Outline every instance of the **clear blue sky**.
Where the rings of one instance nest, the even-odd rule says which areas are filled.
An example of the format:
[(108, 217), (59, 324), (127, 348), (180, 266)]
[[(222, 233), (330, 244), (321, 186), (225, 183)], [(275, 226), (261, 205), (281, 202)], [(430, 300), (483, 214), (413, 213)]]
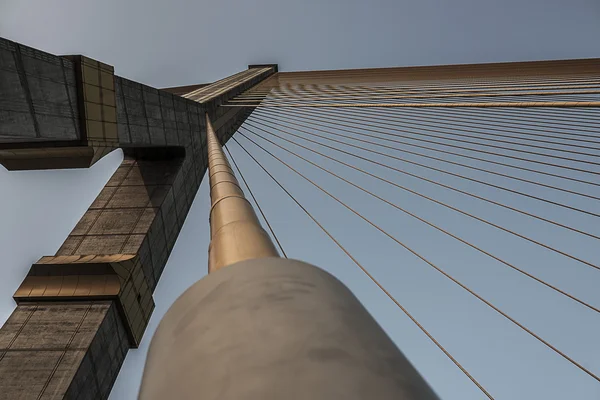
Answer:
[[(117, 74), (157, 87), (213, 81), (243, 69), (250, 63), (278, 62), (283, 70), (368, 67), (600, 57), (600, 4), (596, 0), (461, 1), (286, 1), (155, 2), (110, 0), (105, 2), (0, 0), (0, 36), (57, 54), (81, 53), (114, 65)], [(242, 142), (317, 216), (497, 399), (600, 399), (600, 385), (364, 223), (323, 196), (241, 138)], [(594, 372), (600, 374), (600, 316), (474, 252), (299, 161), (276, 150), (282, 157), (350, 203), (365, 215), (439, 265)], [(55, 252), (120, 162), (122, 154), (117, 150), (88, 170), (10, 172), (0, 168), (0, 250), (6, 279), (0, 281), (0, 323), (4, 322), (14, 307), (11, 296), (34, 261)], [(351, 288), (443, 399), (467, 400), (484, 398), (475, 386), (273, 185), (233, 142), (229, 146), (291, 258), (306, 260), (332, 272)], [(468, 239), (600, 307), (600, 273), (504, 235), (304, 152), (304, 155)], [(181, 292), (206, 273), (209, 197), (204, 180), (155, 293), (156, 308), (140, 349), (130, 351), (111, 395), (111, 400), (136, 398), (149, 339), (160, 318)], [(600, 254), (598, 243), (461, 197), (403, 177), (407, 185), (596, 262)], [(451, 184), (599, 234), (598, 221), (455, 180)], [(389, 171), (358, 163), (373, 172), (397, 181), (399, 177)], [(560, 198), (595, 211), (594, 203)], [(491, 179), (472, 172), (473, 177)]]

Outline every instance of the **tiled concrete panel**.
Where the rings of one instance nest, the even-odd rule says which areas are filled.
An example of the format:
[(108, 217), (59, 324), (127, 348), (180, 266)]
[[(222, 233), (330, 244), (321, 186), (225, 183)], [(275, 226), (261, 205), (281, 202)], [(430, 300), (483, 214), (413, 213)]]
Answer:
[[(5, 352), (3, 357), (0, 361), (0, 376), (4, 377), (0, 383), (0, 389), (5, 399), (16, 399), (35, 400), (44, 391), (46, 383), (65, 352), (59, 350), (53, 351), (24, 351), (13, 351)], [(57, 398), (62, 400), (62, 396)]]
[(152, 88), (148, 86), (143, 86), (143, 97), (145, 104), (150, 105), (160, 105), (159, 92), (159, 90)]
[(102, 398), (106, 398), (121, 365), (129, 345), (126, 332), (117, 313), (114, 302), (97, 302), (47, 303), (20, 304), (0, 332), (0, 379), (0, 397), (8, 399), (35, 399), (60, 400), (67, 398), (77, 398), (76, 393), (93, 393), (98, 391)]
[(177, 122), (177, 128), (180, 133), (185, 131), (188, 132), (191, 130), (191, 126), (188, 122), (188, 117), (186, 112), (186, 117), (184, 121), (182, 122)]
[(29, 112), (29, 107), (26, 95), (22, 87), (17, 71), (9, 71), (5, 70), (3, 65), (0, 65), (0, 93), (3, 93), (0, 97), (0, 110), (11, 110), (16, 111)]
[(76, 124), (75, 124), (73, 119), (54, 115), (38, 114), (37, 119), (41, 137), (49, 140), (59, 138), (66, 140), (78, 140), (78, 135), (75, 129)]
[(105, 204), (105, 208), (112, 209), (142, 208), (147, 207), (150, 201), (152, 193), (156, 190), (157, 186), (149, 185), (143, 185), (141, 186), (123, 186), (119, 187), (113, 192), (109, 201)]
[(14, 53), (14, 47), (11, 49), (6, 48), (1, 46), (3, 44), (0, 43), (0, 69), (7, 71), (17, 71), (17, 69), (13, 53)]
[[(23, 67), (26, 74), (35, 77), (40, 77), (47, 80), (62, 83), (64, 83), (63, 66), (59, 57), (48, 55), (51, 59), (47, 60), (43, 60), (36, 57), (26, 55), (22, 45), (21, 50)], [(73, 70), (72, 63), (67, 64), (67, 66), (72, 72)]]
[(169, 197), (173, 198), (173, 202), (169, 202), (168, 208), (166, 200), (161, 208), (165, 232), (168, 235), (176, 229), (181, 228), (178, 224), (177, 217), (177, 209), (172, 189), (169, 194)]
[[(127, 241), (128, 235), (114, 235), (106, 234), (104, 235), (94, 235), (96, 236), (88, 235), (79, 237), (75, 236), (69, 238), (81, 238), (81, 243), (70, 253), (74, 255), (86, 255), (109, 254), (119, 254)], [(64, 254), (61, 246), (61, 250), (59, 251), (60, 255)]]
[(141, 101), (127, 97), (125, 99), (126, 112), (130, 119), (130, 123), (140, 123), (132, 119), (133, 116), (143, 118), (145, 124), (146, 112), (143, 101)]
[(24, 143), (36, 140), (75, 140), (80, 137), (75, 82), (75, 71), (72, 63), (63, 58), (0, 39), (0, 109), (0, 143), (3, 136), (21, 136)]
[(176, 128), (165, 128), (165, 140), (166, 140), (165, 144), (169, 146), (179, 146), (188, 147), (190, 143), (189, 140), (185, 140), (186, 137), (184, 132), (178, 132)]
[(163, 125), (166, 131), (168, 131), (173, 137), (169, 139), (177, 139), (177, 133), (178, 125), (176, 121), (164, 119), (163, 121)]
[[(166, 145), (165, 131), (164, 130), (162, 126), (149, 126), (149, 130), (150, 138), (152, 145)], [(175, 142), (174, 144), (175, 146), (179, 143)]]
[(73, 378), (64, 398), (82, 398), (93, 393), (98, 393), (99, 396), (91, 398), (107, 398), (113, 383), (116, 378), (129, 347), (127, 334), (114, 303), (107, 311), (88, 350), (85, 355), (77, 372)]
[(184, 184), (183, 179), (182, 158), (153, 161), (149, 160), (138, 161), (125, 159), (93, 203), (88, 211), (76, 226), (57, 254), (64, 255), (118, 254), (122, 253), (133, 254), (139, 253), (148, 286), (153, 289), (166, 261), (169, 252), (174, 244), (179, 232), (181, 224), (177, 215), (178, 209), (187, 214), (189, 207), (187, 198), (176, 203), (172, 186), (178, 177), (178, 187)]
[[(36, 49), (19, 44), (17, 44), (24, 59), (24, 64), (26, 72), (38, 75), (39, 74), (48, 75), (49, 80), (53, 77), (52, 72), (55, 71), (58, 77), (58, 74), (57, 70), (52, 70), (52, 65), (53, 66), (61, 66), (63, 65), (61, 57)], [(33, 64), (28, 64), (28, 59), (36, 60)], [(71, 64), (66, 64), (67, 67), (73, 68)], [(48, 72), (49, 67), (51, 70)]]
[(58, 82), (36, 77), (29, 77), (28, 82), (34, 109), (36, 113), (47, 114), (72, 118), (72, 112), (66, 87), (64, 82)]
[(116, 78), (121, 81), (123, 95), (127, 98), (130, 98), (139, 101), (143, 101), (142, 85), (136, 82), (128, 80), (124, 78)]
[(155, 276), (154, 272), (148, 236), (146, 235), (145, 239), (142, 242), (138, 251), (143, 272), (150, 290), (153, 291), (156, 286), (158, 279), (159, 278)]
[(147, 145), (151, 144), (150, 136), (149, 134), (148, 127), (144, 125), (135, 125), (131, 124), (129, 128), (131, 137), (131, 143), (136, 143), (134, 144), (142, 145), (146, 144)]
[[(190, 130), (185, 128), (187, 124), (178, 124), (178, 126), (175, 137), (171, 136), (171, 140), (174, 142), (176, 139), (180, 146), (182, 146), (186, 148), (186, 152), (191, 150)], [(196, 132), (196, 134), (200, 135), (200, 132)]]
[(203, 158), (204, 149), (203, 148), (201, 143), (201, 139), (200, 135), (194, 134), (192, 133), (191, 137), (192, 139), (192, 148), (191, 146), (192, 153), (195, 159), (199, 159)]
[(131, 140), (129, 134), (129, 125), (125, 124), (118, 123), (117, 126), (119, 143), (124, 146), (125, 146), (131, 142)]
[[(36, 133), (33, 119), (29, 111), (24, 111), (20, 112), (0, 109), (0, 142), (15, 141), (15, 140), (26, 141), (36, 140)], [(12, 139), (3, 139), (6, 138), (10, 137)]]
[[(119, 235), (130, 234), (133, 230), (138, 220), (141, 216), (143, 209), (131, 208), (133, 209), (107, 209), (103, 210), (90, 229), (88, 233), (91, 235)], [(120, 251), (115, 253), (120, 253)]]
[(130, 234), (127, 239), (121, 250), (122, 253), (127, 254), (136, 254), (142, 244), (145, 237), (144, 235), (140, 235)]
[(160, 105), (156, 104), (152, 104), (144, 103), (145, 107), (145, 110), (147, 118), (150, 119), (157, 121), (157, 126), (162, 125), (162, 114)]
[(162, 106), (162, 116), (165, 121), (174, 122), (176, 122), (176, 114), (174, 109), (173, 109), (171, 104), (167, 103), (166, 106), (164, 103)]
[[(203, 160), (197, 163), (199, 168), (205, 168), (206, 161), (203, 156), (205, 142), (204, 125), (204, 106), (193, 101), (122, 78), (116, 77), (115, 81), (119, 140), (123, 146), (148, 145), (182, 146), (188, 149), (195, 159), (199, 158)], [(211, 117), (215, 119), (232, 110), (221, 110), (217, 108), (211, 111)], [(221, 129), (216, 129), (219, 135), (221, 131), (231, 129), (231, 124)], [(195, 139), (194, 135), (200, 137)]]
[(162, 242), (157, 242), (155, 246), (151, 246), (152, 266), (154, 271), (154, 275), (157, 281), (160, 279), (168, 258), (168, 252), (165, 241), (160, 241)]

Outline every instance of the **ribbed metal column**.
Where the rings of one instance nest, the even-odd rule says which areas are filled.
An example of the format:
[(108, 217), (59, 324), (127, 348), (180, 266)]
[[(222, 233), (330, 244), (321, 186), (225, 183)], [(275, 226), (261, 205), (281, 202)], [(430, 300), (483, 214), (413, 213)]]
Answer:
[(207, 136), (207, 143), (211, 205), (210, 217), (211, 241), (209, 248), (209, 272), (213, 272), (220, 268), (243, 260), (267, 257), (280, 257), (268, 234), (262, 227), (251, 205), (245, 197), (215, 134), (209, 118), (206, 114)]

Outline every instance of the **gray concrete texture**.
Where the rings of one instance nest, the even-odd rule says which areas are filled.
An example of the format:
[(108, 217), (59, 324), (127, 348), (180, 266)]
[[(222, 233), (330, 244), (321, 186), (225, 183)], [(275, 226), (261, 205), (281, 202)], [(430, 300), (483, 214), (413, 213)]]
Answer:
[(242, 400), (309, 399), (317, 400), (346, 399), (433, 400), (437, 396), (351, 292), (335, 277), (321, 269), (299, 261), (277, 258), (264, 258), (240, 262), (216, 271), (194, 284), (176, 301), (163, 318), (151, 342), (139, 396), (140, 400), (179, 399), (233, 399)]
[(77, 105), (77, 94), (74, 65), (71, 61), (0, 38), (0, 142), (28, 141), (75, 140), (79, 139), (79, 113)]
[(113, 302), (107, 301), (93, 302), (51, 303), (36, 303), (19, 305), (0, 331), (0, 375), (2, 379), (0, 398), (4, 400), (55, 399), (94, 399), (107, 397), (118, 373), (129, 347), (127, 334)]

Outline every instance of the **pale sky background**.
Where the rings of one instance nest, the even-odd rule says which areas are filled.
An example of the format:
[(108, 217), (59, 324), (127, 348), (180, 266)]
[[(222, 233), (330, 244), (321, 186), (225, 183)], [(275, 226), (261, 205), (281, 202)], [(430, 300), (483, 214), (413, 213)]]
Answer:
[[(596, 0), (521, 0), (329, 1), (132, 1), (0, 0), (0, 36), (56, 54), (84, 54), (115, 66), (116, 74), (157, 87), (210, 82), (247, 68), (247, 64), (277, 62), (282, 70), (373, 67), (600, 57), (600, 3)], [(372, 228), (319, 193), (239, 135), (235, 137), (288, 187), (297, 197), (497, 399), (600, 399), (600, 384), (558, 356)], [(481, 255), (278, 150), (267, 147), (357, 209), (595, 373), (600, 375), (600, 316)], [(12, 296), (32, 263), (44, 255), (53, 255), (123, 158), (117, 150), (87, 170), (8, 172), (0, 167), (0, 251), (3, 261), (0, 288), (0, 323), (4, 322), (14, 307)], [(485, 399), (482, 393), (385, 297), (258, 168), (233, 141), (228, 145), (258, 198), (289, 256), (326, 268), (349, 286), (444, 400)], [(600, 272), (560, 257), (355, 173), (307, 152), (294, 149), (323, 166), (436, 223), (593, 304), (600, 307)], [(154, 295), (156, 308), (139, 349), (130, 351), (109, 399), (120, 400), (136, 398), (148, 344), (160, 318), (182, 291), (206, 274), (207, 264), (209, 196), (204, 180)], [(524, 218), (345, 156), (344, 160), (573, 253), (597, 264), (600, 252), (595, 240)], [(595, 218), (559, 209), (394, 162), (392, 164), (562, 222), (599, 234), (600, 228)], [(470, 171), (469, 175), (598, 212), (597, 204)], [(600, 196), (600, 191), (572, 183), (564, 186)], [(336, 156), (334, 151), (318, 150)]]

